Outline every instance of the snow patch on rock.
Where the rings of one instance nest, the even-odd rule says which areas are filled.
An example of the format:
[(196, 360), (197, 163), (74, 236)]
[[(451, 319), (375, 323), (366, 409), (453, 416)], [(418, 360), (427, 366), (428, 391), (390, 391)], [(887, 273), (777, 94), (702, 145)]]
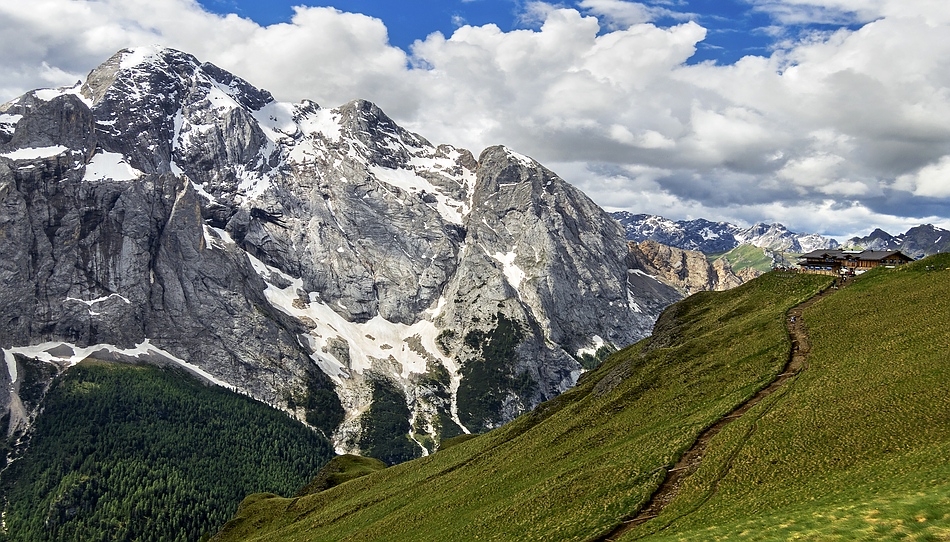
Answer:
[(124, 52), (120, 61), (120, 69), (126, 70), (134, 68), (150, 60), (164, 51), (164, 47), (157, 45), (141, 46), (130, 49)]
[(526, 279), (526, 274), (518, 265), (514, 263), (518, 255), (514, 252), (510, 251), (506, 253), (497, 252), (491, 255), (492, 258), (502, 264), (504, 276), (515, 290), (519, 290), (522, 283)]
[(136, 359), (160, 360), (178, 365), (195, 375), (213, 384), (235, 391), (240, 391), (238, 388), (214, 376), (196, 365), (186, 361), (158, 347), (151, 344), (150, 339), (146, 339), (132, 348), (123, 348), (109, 344), (98, 344), (82, 347), (66, 342), (50, 342), (29, 346), (14, 347), (3, 349), (4, 355), (12, 380), (16, 381), (15, 355), (19, 355), (44, 362), (60, 365), (72, 366), (88, 358), (107, 354)]
[(410, 194), (417, 195), (426, 201), (426, 196), (430, 196), (435, 199), (435, 206), (440, 215), (448, 222), (461, 225), (464, 217), (468, 210), (466, 203), (454, 199), (447, 196), (437, 187), (428, 180), (410, 169), (392, 169), (372, 164), (369, 169), (377, 180), (400, 189)]
[(583, 348), (578, 349), (577, 355), (580, 356), (587, 354), (593, 356), (595, 355), (598, 350), (606, 344), (603, 338), (598, 335), (594, 335), (591, 339), (591, 343), (587, 346)]
[(128, 159), (121, 154), (117, 153), (103, 151), (94, 155), (92, 159), (86, 166), (83, 182), (94, 182), (107, 180), (122, 181), (131, 181), (141, 177), (143, 173), (130, 165)]
[(32, 148), (25, 148), (19, 149), (6, 153), (0, 155), (1, 156), (13, 160), (32, 160), (57, 156), (69, 150), (68, 148), (62, 145)]

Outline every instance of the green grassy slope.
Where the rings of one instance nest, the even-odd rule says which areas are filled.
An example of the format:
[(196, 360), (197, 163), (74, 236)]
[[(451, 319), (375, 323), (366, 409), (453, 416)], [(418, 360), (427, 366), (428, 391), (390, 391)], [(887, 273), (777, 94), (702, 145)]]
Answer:
[(387, 467), (383, 461), (373, 458), (346, 454), (333, 457), (320, 471), (314, 479), (297, 492), (297, 496), (302, 496), (317, 493), (351, 480), (379, 471)]
[(654, 337), (617, 353), (583, 378), (576, 388), (499, 429), (426, 457), (385, 469), (311, 496), (289, 499), (266, 495), (248, 497), (237, 515), (216, 538), (221, 541), (238, 540), (583, 540), (608, 531), (645, 501), (662, 480), (663, 473), (690, 444), (701, 431), (773, 379), (788, 358), (789, 345), (784, 324), (785, 311), (829, 283), (825, 277), (772, 273), (729, 292), (696, 294), (666, 311)]
[(238, 502), (250, 492), (265, 491), (292, 493), (314, 476), (333, 453), (328, 441), (274, 408), (216, 386), (207, 386), (185, 373), (153, 367), (84, 362), (67, 370), (52, 386), (44, 402), (44, 410), (35, 422), (33, 439), (26, 454), (3, 473), (1, 489), (5, 504), (0, 541), (195, 541), (205, 533), (215, 533), (236, 510)]
[(722, 254), (712, 255), (709, 259), (714, 259), (723, 258), (728, 261), (734, 273), (747, 268), (752, 268), (763, 273), (770, 271), (773, 265), (773, 255), (765, 249), (750, 245), (740, 245), (735, 248)]
[(682, 489), (679, 499), (658, 518), (630, 534), (629, 539), (653, 533), (650, 540), (950, 540), (950, 396), (950, 255), (942, 255), (892, 270), (880, 270), (864, 275), (857, 282), (807, 309), (804, 316), (814, 346), (807, 370), (785, 389), (749, 412), (753, 415), (727, 427), (709, 451), (710, 459)]

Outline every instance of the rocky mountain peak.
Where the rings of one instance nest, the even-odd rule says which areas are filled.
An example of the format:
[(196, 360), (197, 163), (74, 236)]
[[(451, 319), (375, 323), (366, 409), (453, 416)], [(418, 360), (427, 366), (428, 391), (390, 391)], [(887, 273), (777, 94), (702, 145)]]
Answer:
[(349, 102), (338, 109), (341, 127), (346, 133), (351, 134), (364, 146), (366, 159), (380, 166), (395, 169), (405, 167), (409, 164), (413, 150), (432, 146), (425, 139), (400, 127), (374, 103), (362, 99)]
[[(202, 64), (192, 55), (169, 48), (153, 46), (119, 51), (89, 74), (81, 92), (95, 113), (100, 131), (108, 135), (140, 133), (139, 142), (150, 141), (148, 146), (125, 144), (112, 137), (104, 137), (103, 150), (123, 155), (134, 168), (145, 173), (168, 173), (178, 171), (174, 154), (182, 116), (191, 116), (195, 122), (229, 122), (246, 131), (250, 129), (249, 118), (253, 112), (272, 102), (273, 98), (268, 92), (257, 89), (242, 79), (209, 63)], [(264, 139), (257, 134), (258, 141)]]
[(121, 50), (90, 72), (82, 89), (83, 95), (90, 99), (94, 107), (114, 88), (126, 98), (160, 94), (163, 90), (169, 98), (186, 87), (215, 85), (241, 105), (250, 110), (258, 110), (275, 99), (267, 90), (258, 89), (243, 79), (210, 63), (202, 63), (191, 54), (160, 46), (147, 46)]
[(193, 77), (200, 64), (196, 58), (186, 53), (158, 46), (120, 50), (115, 54), (88, 74), (86, 82), (82, 88), (82, 93), (96, 105), (114, 88), (126, 97), (131, 97), (142, 94), (152, 94), (157, 90), (167, 90), (167, 83)]
[(81, 98), (75, 94), (66, 93), (47, 100), (36, 100), (29, 108), (29, 113), (18, 123), (8, 146), (14, 148), (62, 146), (74, 150), (94, 149), (96, 145), (96, 122), (93, 114)]
[[(368, 436), (383, 433), (405, 458), (432, 451), (442, 437), (494, 427), (573, 386), (583, 369), (579, 360), (647, 336), (659, 311), (679, 295), (673, 288), (628, 272), (623, 229), (588, 198), (539, 163), (504, 147), (490, 147), (476, 159), (468, 150), (432, 143), (402, 128), (373, 103), (358, 99), (333, 109), (312, 102), (282, 103), (236, 76), (179, 51), (160, 48), (122, 50), (91, 73), (82, 88), (38, 91), (0, 108), (0, 182), (3, 263), (0, 272), (0, 345), (11, 368), (31, 359), (66, 366), (90, 355), (177, 365), (278, 406), (334, 436), (339, 450), (373, 449)], [(403, 428), (379, 427), (372, 402), (381, 388), (410, 412)], [(6, 382), (15, 397), (20, 381), (12, 368)]]
[(476, 208), (487, 203), (501, 194), (503, 189), (518, 187), (519, 193), (531, 200), (531, 194), (535, 192), (535, 178), (539, 176), (532, 174), (539, 173), (542, 178), (544, 174), (533, 160), (513, 152), (501, 145), (486, 148), (480, 154), (478, 158), (479, 177), (473, 197), (473, 207)]

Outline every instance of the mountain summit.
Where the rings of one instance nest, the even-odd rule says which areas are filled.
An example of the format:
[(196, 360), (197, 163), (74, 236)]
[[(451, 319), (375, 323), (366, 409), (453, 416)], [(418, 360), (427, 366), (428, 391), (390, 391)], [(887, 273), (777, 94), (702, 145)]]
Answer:
[(477, 159), (468, 150), (433, 144), (399, 126), (374, 104), (359, 100), (328, 110), (312, 102), (282, 103), (236, 76), (181, 51), (152, 47), (121, 51), (90, 73), (85, 83), (70, 89), (34, 91), (0, 107), (0, 249), (0, 342), (8, 368), (0, 401), (11, 414), (10, 431), (23, 430), (36, 412), (41, 394), (31, 393), (61, 369), (88, 356), (182, 366), (209, 381), (225, 385), (282, 408), (333, 436), (339, 451), (371, 450), (391, 463), (432, 451), (443, 437), (495, 427), (574, 385), (582, 371), (579, 359), (626, 345), (648, 334), (660, 310), (681, 295), (627, 270), (624, 230), (588, 198), (535, 161), (502, 146), (485, 149)]

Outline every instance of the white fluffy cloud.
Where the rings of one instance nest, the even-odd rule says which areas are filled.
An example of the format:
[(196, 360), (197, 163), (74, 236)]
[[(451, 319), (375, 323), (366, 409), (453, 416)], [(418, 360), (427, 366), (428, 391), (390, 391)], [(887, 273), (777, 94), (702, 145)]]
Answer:
[[(297, 7), (291, 22), (263, 27), (234, 15), (220, 16), (207, 13), (193, 0), (34, 0), (27, 2), (0, 2), (0, 41), (6, 53), (0, 59), (0, 68), (14, 77), (5, 77), (0, 90), (6, 98), (35, 86), (72, 83), (121, 48), (140, 45), (160, 44), (181, 49), (230, 70), (259, 86), (267, 88), (283, 99), (296, 100), (313, 97), (334, 105), (369, 94), (382, 97), (399, 106), (413, 103), (413, 89), (407, 87), (407, 53), (389, 45), (386, 26), (379, 20), (358, 14), (344, 13), (334, 9)], [(43, 77), (36, 77), (38, 66)]]
[(945, 155), (936, 162), (925, 166), (915, 172), (898, 177), (893, 187), (899, 190), (906, 190), (918, 196), (934, 198), (950, 198), (950, 155)]
[(605, 26), (612, 29), (625, 28), (638, 24), (652, 22), (662, 17), (670, 17), (685, 20), (690, 18), (690, 14), (678, 13), (669, 9), (626, 0), (583, 0), (577, 3), (578, 7), (598, 17)]
[(264, 27), (233, 15), (224, 17), (206, 13), (194, 0), (37, 0), (0, 3), (1, 100), (32, 88), (71, 84), (121, 47), (156, 43), (179, 48), (231, 71), (289, 101), (308, 98), (330, 107), (358, 97), (373, 100), (401, 123), (432, 140), (479, 149), (501, 142), (541, 160), (607, 208), (736, 221), (780, 220), (794, 229), (844, 236), (877, 226), (899, 230), (926, 220), (950, 227), (950, 33), (950, 12), (941, 0), (750, 0), (754, 8), (770, 13), (777, 24), (844, 21), (857, 27), (786, 42), (768, 57), (747, 57), (731, 65), (687, 64), (707, 30), (693, 21), (662, 28), (649, 22), (673, 13), (643, 3), (618, 0), (581, 0), (571, 10), (546, 1), (523, 4), (541, 26), (505, 32), (493, 25), (460, 27), (450, 36), (432, 34), (406, 52), (389, 44), (383, 21), (330, 8), (297, 7), (291, 22)]

